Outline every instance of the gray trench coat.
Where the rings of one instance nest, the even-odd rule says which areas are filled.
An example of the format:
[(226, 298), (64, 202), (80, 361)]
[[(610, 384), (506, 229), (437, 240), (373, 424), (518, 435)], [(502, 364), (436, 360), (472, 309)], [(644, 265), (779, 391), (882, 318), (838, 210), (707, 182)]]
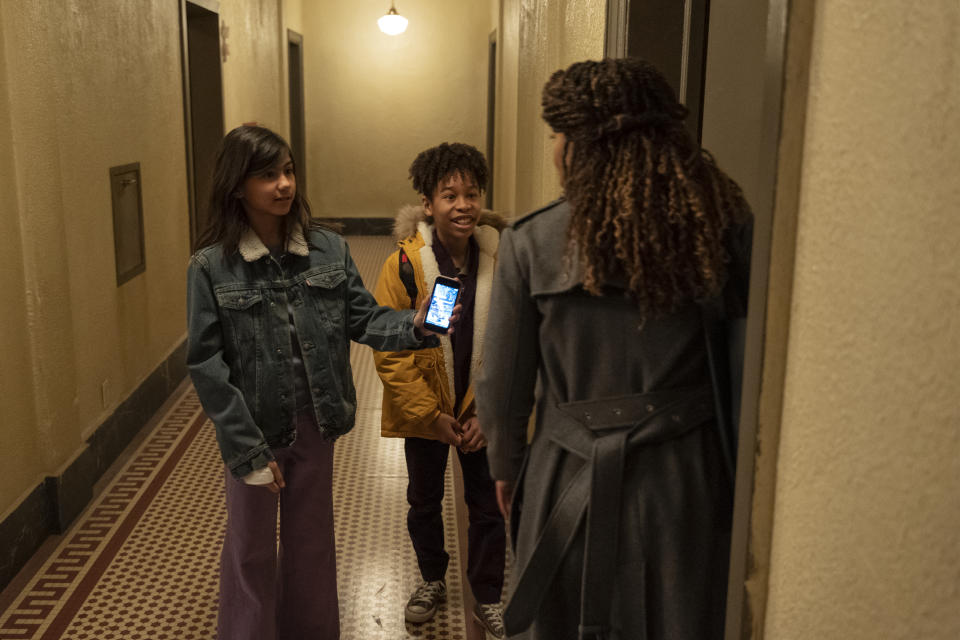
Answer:
[[(569, 206), (559, 201), (523, 219), (503, 232), (490, 312), (483, 370), (477, 389), (479, 417), (489, 441), (488, 456), (494, 478), (517, 482), (512, 523), (517, 564), (505, 617), (509, 637), (536, 640), (576, 639), (581, 622), (606, 635), (582, 636), (640, 640), (702, 640), (722, 638), (732, 491), (720, 451), (701, 307), (692, 303), (668, 316), (643, 320), (635, 306), (623, 295), (592, 297), (581, 290), (577, 268), (564, 259)], [(750, 241), (744, 232), (731, 249), (731, 285), (745, 293)], [(534, 407), (537, 413), (534, 437), (527, 446), (527, 424)], [(585, 547), (591, 559), (585, 572)]]

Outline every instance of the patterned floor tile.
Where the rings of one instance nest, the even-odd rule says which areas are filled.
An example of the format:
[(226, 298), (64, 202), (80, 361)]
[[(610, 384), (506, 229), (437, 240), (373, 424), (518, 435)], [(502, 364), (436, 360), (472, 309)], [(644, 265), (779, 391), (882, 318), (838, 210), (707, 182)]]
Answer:
[[(202, 413), (195, 393), (190, 388), (171, 408), (27, 584), (22, 593), (0, 617), (0, 640), (211, 640), (215, 637), (218, 559), (226, 516), (223, 501), (223, 473), (212, 426)], [(455, 464), (448, 465), (443, 516), (450, 563), (447, 576), (448, 600), (432, 621), (417, 626), (405, 623), (402, 609), (419, 576), (416, 559), (406, 531), (406, 475), (402, 440), (379, 437), (381, 389), (369, 348), (354, 344), (351, 355), (358, 389), (359, 406), (356, 429), (336, 443), (334, 495), (342, 636), (343, 640), (404, 639), (466, 640), (480, 636), (465, 611), (465, 586), (461, 572), (465, 517), (455, 506)], [(369, 287), (393, 244), (386, 238), (350, 238), (353, 255)]]

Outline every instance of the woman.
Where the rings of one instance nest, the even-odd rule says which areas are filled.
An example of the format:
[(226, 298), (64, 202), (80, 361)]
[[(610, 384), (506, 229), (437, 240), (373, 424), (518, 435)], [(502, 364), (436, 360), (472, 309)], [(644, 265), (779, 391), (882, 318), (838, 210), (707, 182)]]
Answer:
[[(732, 487), (723, 456), (725, 442), (716, 420), (705, 317), (722, 304), (727, 313), (744, 313), (751, 217), (740, 190), (690, 138), (683, 123), (686, 112), (661, 74), (644, 61), (623, 59), (578, 63), (554, 74), (543, 89), (543, 117), (556, 136), (554, 159), (567, 198), (527, 216), (503, 233), (490, 312), (484, 373), (478, 387), (479, 415), (489, 439), (490, 466), (504, 511), (516, 485), (512, 518), (518, 573), (504, 619), (508, 636), (532, 639), (593, 638), (696, 640), (722, 637)], [(527, 447), (527, 419), (536, 406), (536, 429)]]

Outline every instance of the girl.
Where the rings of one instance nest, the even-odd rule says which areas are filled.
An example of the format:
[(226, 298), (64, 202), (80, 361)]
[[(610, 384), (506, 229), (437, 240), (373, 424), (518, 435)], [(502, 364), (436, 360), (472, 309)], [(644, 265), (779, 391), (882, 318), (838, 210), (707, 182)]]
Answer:
[[(551, 76), (542, 93), (543, 117), (556, 136), (554, 158), (567, 198), (525, 217), (503, 234), (490, 314), (484, 375), (478, 386), (479, 415), (490, 441), (490, 463), (502, 508), (507, 512), (514, 484), (518, 487), (511, 518), (516, 540), (517, 580), (504, 617), (509, 637), (543, 640), (592, 639), (702, 640), (722, 637), (732, 487), (724, 462), (724, 433), (718, 427), (705, 318), (709, 307), (744, 314), (750, 239), (750, 213), (738, 187), (689, 136), (684, 124), (686, 112), (661, 74), (643, 60), (619, 59), (575, 64)], [(536, 432), (527, 448), (527, 419), (536, 403)]]
[(480, 208), (480, 198), (486, 186), (487, 170), (483, 155), (471, 145), (445, 143), (419, 153), (409, 169), (414, 188), (420, 193), (422, 206), (401, 208), (394, 228), (400, 248), (385, 261), (376, 290), (377, 301), (397, 309), (412, 308), (429, 297), (436, 275), (460, 278), (463, 314), (456, 335), (440, 338), (441, 346), (419, 352), (374, 352), (375, 362), (384, 387), (381, 435), (388, 437), (403, 437), (408, 474), (408, 529), (418, 560), (422, 581), (405, 604), (405, 620), (419, 624), (433, 617), (446, 592), (444, 577), (449, 557), (445, 550), (441, 510), (445, 471), (450, 445), (457, 445), (469, 515), (467, 576), (477, 603), (473, 613), (477, 621), (497, 639), (503, 636), (500, 600), (504, 577), (505, 532), (486, 458), (485, 439), (475, 412), (472, 381), (482, 360), (487, 313), (502, 218)]
[[(378, 306), (364, 286), (343, 238), (317, 224), (296, 185), (296, 174), (289, 146), (281, 137), (263, 127), (241, 126), (226, 134), (217, 157), (209, 206), (211, 221), (190, 262), (188, 273), (188, 366), (200, 400), (213, 424), (226, 469), (227, 528), (221, 558), (218, 637), (224, 640), (339, 639), (339, 626), (332, 502), (333, 441), (354, 426), (356, 400), (349, 358), (350, 339), (381, 349), (414, 349), (420, 347), (425, 309), (398, 311)], [(278, 549), (276, 532), (278, 502), (281, 522)]]

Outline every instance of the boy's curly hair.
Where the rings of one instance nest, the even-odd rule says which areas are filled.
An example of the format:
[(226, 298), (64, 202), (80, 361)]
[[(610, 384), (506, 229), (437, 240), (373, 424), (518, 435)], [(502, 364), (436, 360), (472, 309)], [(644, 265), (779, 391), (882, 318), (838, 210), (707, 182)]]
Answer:
[(442, 143), (442, 144), (420, 152), (410, 166), (409, 175), (415, 190), (429, 199), (432, 198), (441, 180), (456, 173), (466, 179), (472, 177), (481, 192), (486, 190), (488, 175), (487, 165), (482, 153), (473, 146), (461, 143)]
[(655, 315), (670, 311), (691, 300), (701, 300), (719, 293), (726, 279), (728, 257), (723, 238), (731, 223), (745, 220), (750, 212), (738, 185), (717, 167), (712, 157), (691, 139), (684, 125), (687, 109), (679, 103), (665, 78), (648, 62), (630, 58), (575, 63), (567, 69), (555, 72), (546, 84), (542, 93), (543, 120), (556, 132), (565, 134), (563, 185), (572, 210), (568, 238), (583, 269), (583, 286), (590, 294), (601, 295), (605, 284), (622, 283), (644, 312)]

